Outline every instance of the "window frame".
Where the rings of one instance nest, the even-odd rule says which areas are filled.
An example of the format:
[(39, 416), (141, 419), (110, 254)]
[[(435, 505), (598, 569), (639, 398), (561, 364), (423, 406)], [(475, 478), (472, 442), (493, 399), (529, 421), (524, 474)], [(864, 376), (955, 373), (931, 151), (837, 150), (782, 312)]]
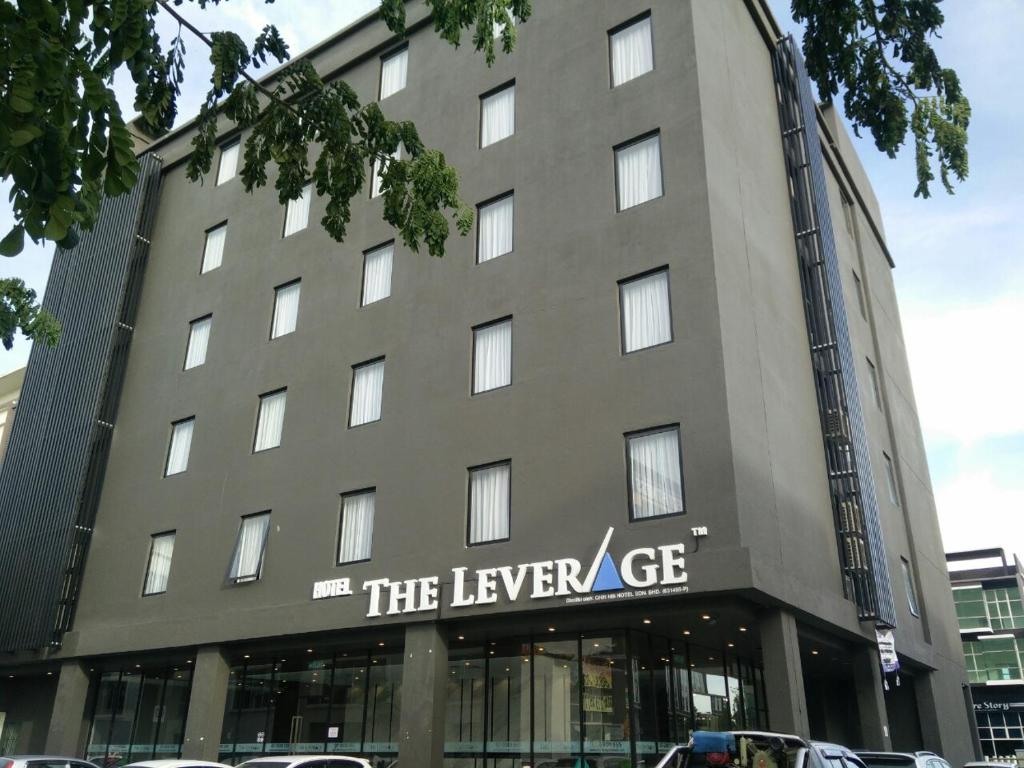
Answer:
[(260, 582), (262, 575), (262, 570), (265, 559), (270, 530), (269, 519), (264, 533), (255, 575), (240, 577), (231, 575), (231, 571), (241, 543), (241, 533), (245, 520), (265, 515), (269, 518), (273, 511), (269, 509), (241, 516), (236, 533), (235, 542), (229, 562), (226, 581), (229, 586)]
[[(607, 30), (608, 74), (609, 89), (613, 90), (657, 70), (657, 61), (654, 36), (653, 14), (652, 9), (648, 9), (618, 24)], [(650, 34), (651, 46), (651, 69), (640, 75), (617, 85), (614, 81), (614, 62), (612, 37), (647, 18), (651, 20)]]
[[(667, 193), (664, 170), (664, 157), (660, 140), (661, 130), (660, 126), (635, 137), (612, 146), (613, 156), (614, 188), (615, 200), (615, 213), (621, 213), (632, 210), (665, 197)], [(625, 209), (621, 207), (619, 177), (618, 153), (630, 147), (648, 140), (653, 137), (657, 137), (659, 149), (659, 172), (661, 179), (661, 194)]]
[[(467, 472), (466, 488), (467, 492), (465, 538), (465, 547), (470, 548), (491, 545), (510, 541), (512, 536), (512, 492), (511, 471), (512, 457), (506, 459), (502, 459), (468, 467)], [(473, 472), (480, 471), (507, 464), (509, 468), (507, 493), (508, 523), (508, 535), (503, 538), (475, 542), (471, 542), (473, 508), (472, 503), (472, 486)]]
[(388, 296), (386, 296), (368, 303), (365, 302), (366, 274), (367, 256), (380, 250), (390, 245), (392, 248), (392, 253), (391, 288), (393, 288), (395, 245), (395, 239), (393, 238), (366, 249), (362, 253), (362, 266), (360, 286), (359, 307), (361, 309), (385, 301), (391, 297), (390, 287)]
[[(204, 241), (200, 256), (200, 276), (208, 274), (219, 269), (223, 266), (224, 249), (226, 246), (226, 231), (229, 220), (225, 219), (219, 223), (211, 226), (204, 230)], [(208, 237), (210, 233), (223, 227), (225, 231), (224, 245), (222, 247), (220, 264), (208, 270), (203, 269), (206, 258), (206, 253), (208, 242)]]
[(150, 535), (150, 546), (147, 555), (146, 567), (144, 572), (141, 593), (141, 598), (150, 597), (165, 594), (167, 590), (166, 584), (163, 590), (154, 592), (146, 592), (146, 586), (151, 569), (153, 548), (156, 539), (162, 537), (170, 535), (176, 536), (176, 529), (171, 529), (155, 533)]
[[(218, 161), (215, 188), (224, 185), (238, 177), (238, 161), (241, 156), (241, 136), (229, 140), (218, 146)], [(238, 150), (235, 161), (235, 167), (231, 177), (222, 181), (220, 179), (221, 170), (223, 163), (224, 151), (237, 146)]]
[(513, 112), (513, 124), (512, 133), (500, 139), (494, 141), (486, 145), (482, 144), (483, 136), (483, 128), (484, 104), (485, 100), (509, 88), (516, 89), (516, 78), (513, 77), (501, 84), (479, 95), (478, 100), (478, 151), (489, 147), (494, 146), (517, 135), (518, 129), (518, 111), (514, 105)]
[(193, 421), (193, 428), (192, 437), (194, 437), (194, 430), (196, 417), (193, 413), (193, 415), (172, 421), (170, 425), (170, 434), (167, 443), (164, 466), (163, 478), (173, 477), (184, 473), (188, 471), (188, 460), (191, 456), (191, 450), (192, 440), (190, 436), (189, 452), (185, 468), (180, 471), (168, 474), (169, 461), (174, 442), (174, 435), (176, 425), (189, 421)]
[[(620, 336), (620, 355), (626, 356), (668, 345), (675, 341), (674, 326), (674, 311), (672, 300), (670, 270), (670, 265), (666, 264), (623, 278), (617, 281), (617, 292)], [(649, 278), (661, 272), (665, 274), (669, 316), (668, 321), (670, 338), (666, 341), (628, 351), (626, 349), (626, 335), (625, 316), (623, 302), (623, 288), (630, 283)]]
[(377, 419), (367, 421), (354, 425), (352, 423), (352, 407), (354, 398), (356, 375), (357, 370), (386, 360), (386, 355), (380, 355), (351, 366), (352, 374), (350, 378), (350, 387), (346, 421), (347, 429), (354, 429), (383, 421), (383, 378), (381, 384), (381, 402), (380, 413)]
[(290, 236), (293, 236), (309, 229), (309, 225), (312, 201), (316, 192), (314, 184), (312, 179), (307, 179), (303, 186), (303, 193), (308, 188), (310, 192), (309, 210), (307, 212), (306, 224), (301, 228), (289, 233), (287, 232), (288, 216), (290, 206), (296, 203), (302, 197), (286, 201), (284, 205), (284, 215), (281, 228), (281, 239), (283, 240)]
[(887, 482), (887, 488), (889, 492), (890, 500), (897, 508), (902, 508), (895, 467), (893, 460), (887, 452), (883, 451), (883, 461), (885, 465), (885, 470)]
[[(476, 204), (476, 231), (474, 261), (475, 265), (480, 265), (513, 254), (515, 250), (516, 213), (515, 196), (515, 189), (513, 188), (505, 192), (495, 195)], [(480, 245), (481, 231), (480, 226), (481, 218), (480, 214), (482, 209), (500, 202), (506, 198), (512, 198), (512, 246), (510, 250), (485, 261), (480, 261)]]
[[(299, 309), (301, 305), (301, 288), (302, 278), (298, 277), (294, 279), (278, 285), (274, 286), (273, 290), (274, 296), (272, 304), (272, 309), (268, 334), (268, 340), (272, 342), (291, 335), (297, 332), (298, 326)], [(300, 295), (299, 304), (296, 308), (295, 327), (292, 331), (275, 336), (273, 335), (278, 305), (278, 292), (282, 289), (290, 287), (297, 284), (300, 285)]]
[(355, 560), (340, 560), (342, 539), (344, 528), (345, 506), (345, 500), (351, 497), (363, 495), (370, 493), (374, 494), (374, 525), (376, 525), (376, 500), (377, 486), (370, 486), (364, 488), (343, 492), (339, 494), (340, 500), (337, 537), (335, 549), (335, 566), (343, 566), (369, 562), (372, 560), (372, 539), (371, 542), (371, 555), (366, 558)]
[[(509, 388), (513, 385), (515, 368), (514, 363), (514, 334), (513, 315), (509, 314), (500, 318), (475, 325), (471, 327), (471, 351), (470, 382), (470, 396), (474, 397)], [(477, 392), (475, 388), (476, 370), (476, 350), (477, 331), (482, 330), (505, 322), (509, 323), (510, 342), (509, 349), (509, 383)]]
[[(629, 523), (642, 523), (687, 515), (687, 510), (685, 490), (685, 478), (683, 464), (682, 431), (680, 422), (675, 422), (623, 433), (624, 439), (627, 499)], [(630, 439), (666, 432), (675, 430), (677, 441), (677, 454), (679, 466), (680, 491), (682, 510), (665, 514), (637, 518), (635, 514), (633, 499), (633, 489), (632, 466), (630, 447)]]
[(182, 363), (182, 371), (187, 372), (206, 365), (207, 354), (209, 350), (209, 335), (207, 339), (207, 349), (205, 350), (203, 362), (187, 368), (188, 359), (191, 347), (193, 327), (197, 323), (207, 320), (211, 321), (210, 333), (212, 334), (212, 321), (213, 313), (211, 312), (189, 321), (188, 325), (189, 329), (186, 345), (185, 354)]
[(881, 387), (877, 368), (870, 358), (865, 356), (866, 364), (867, 362), (871, 390), (872, 392), (874, 403), (879, 410), (883, 410), (883, 405)]
[(914, 577), (913, 570), (909, 561), (906, 557), (900, 556), (901, 566), (904, 577), (904, 584), (907, 595), (908, 608), (911, 614), (915, 617), (920, 618), (921, 613), (920, 606), (920, 601)]
[(863, 319), (867, 321), (867, 314), (866, 295), (864, 291), (863, 281), (857, 271), (851, 268), (851, 273), (853, 277), (855, 290), (858, 302), (860, 313)]
[[(380, 67), (378, 80), (377, 103), (382, 102), (383, 100), (403, 91), (408, 87), (408, 64), (409, 42), (405, 42), (391, 49), (387, 52), (382, 54), (379, 58)], [(401, 54), (403, 51), (406, 55), (406, 81), (402, 88), (393, 92), (387, 96), (382, 96), (382, 91), (384, 71), (384, 65), (386, 61)]]
[(267, 391), (259, 394), (251, 447), (251, 454), (254, 455), (265, 453), (281, 447), (283, 443), (283, 430), (284, 422), (282, 419), (281, 432), (281, 440), (277, 445), (257, 450), (256, 446), (259, 435), (259, 426), (260, 414), (262, 409), (264, 398), (272, 396), (283, 392), (287, 393), (289, 387), (285, 386), (276, 389)]

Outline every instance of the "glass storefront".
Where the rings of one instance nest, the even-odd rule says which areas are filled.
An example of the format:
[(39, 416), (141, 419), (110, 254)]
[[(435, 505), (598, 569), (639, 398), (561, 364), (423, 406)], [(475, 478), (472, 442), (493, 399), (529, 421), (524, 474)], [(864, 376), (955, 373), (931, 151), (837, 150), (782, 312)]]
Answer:
[(976, 716), (979, 735), (984, 755), (989, 759), (996, 758), (1006, 760), (1013, 760), (1018, 750), (1024, 750), (1024, 712), (1018, 711), (1007, 711), (1005, 712), (978, 712)]
[(253, 659), (245, 657), (231, 668), (220, 749), (219, 761), (234, 764), (259, 755), (331, 753), (365, 757), (372, 761), (397, 756), (401, 695), (402, 653), (358, 651), (321, 653), (291, 651), (288, 657)]
[(91, 723), (86, 754), (88, 760), (109, 768), (142, 760), (180, 757), (191, 684), (191, 670), (190, 666), (147, 668), (137, 665), (132, 668), (100, 671), (93, 676), (91, 695)]
[(604, 632), (529, 638), (450, 649), (445, 742), (445, 768), (599, 768), (619, 768), (653, 762), (672, 744), (685, 741), (696, 728), (767, 728), (761, 670), (747, 659), (685, 644), (671, 645), (667, 639), (639, 632)]

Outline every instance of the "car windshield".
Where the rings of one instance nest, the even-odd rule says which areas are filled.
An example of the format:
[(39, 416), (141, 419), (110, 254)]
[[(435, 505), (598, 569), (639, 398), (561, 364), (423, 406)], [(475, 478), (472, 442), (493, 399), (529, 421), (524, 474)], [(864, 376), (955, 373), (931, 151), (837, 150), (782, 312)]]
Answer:
[(288, 761), (264, 761), (250, 761), (241, 764), (238, 768), (287, 768), (291, 763)]
[(913, 766), (916, 762), (914, 757), (909, 755), (889, 754), (859, 754), (858, 757), (870, 768), (902, 768), (906, 766)]

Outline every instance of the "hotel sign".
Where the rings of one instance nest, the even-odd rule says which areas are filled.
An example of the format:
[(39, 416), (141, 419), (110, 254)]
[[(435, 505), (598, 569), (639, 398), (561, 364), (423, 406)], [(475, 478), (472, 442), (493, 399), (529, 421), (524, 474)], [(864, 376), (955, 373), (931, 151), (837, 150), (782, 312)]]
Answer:
[[(451, 595), (447, 606), (455, 608), (494, 604), (502, 597), (513, 603), (522, 596), (531, 600), (562, 597), (569, 603), (588, 603), (603, 600), (687, 592), (687, 573), (685, 569), (685, 544), (677, 543), (631, 549), (616, 562), (607, 551), (614, 529), (610, 527), (589, 566), (572, 557), (514, 565), (477, 569), (471, 573), (467, 567), (452, 567), (451, 572)], [(440, 576), (427, 577), (393, 581), (385, 577), (363, 581), (362, 590), (368, 597), (367, 618), (439, 610), (441, 601)], [(354, 595), (349, 577), (314, 582), (311, 598), (315, 600)]]

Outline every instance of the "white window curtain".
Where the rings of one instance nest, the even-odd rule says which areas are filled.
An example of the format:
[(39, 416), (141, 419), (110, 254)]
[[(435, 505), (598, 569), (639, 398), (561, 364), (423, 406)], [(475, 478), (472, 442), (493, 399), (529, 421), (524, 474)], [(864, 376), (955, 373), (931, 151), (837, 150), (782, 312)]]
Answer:
[(227, 225), (224, 224), (207, 231), (205, 242), (201, 269), (201, 273), (206, 273), (221, 266), (226, 236)]
[(269, 526), (270, 514), (266, 513), (242, 518), (230, 571), (230, 578), (236, 581), (245, 581), (254, 580), (259, 577), (260, 567)]
[(474, 366), (473, 389), (474, 394), (509, 385), (511, 384), (512, 353), (512, 320), (508, 319), (497, 323), (474, 329)]
[(204, 364), (206, 359), (209, 338), (212, 325), (212, 316), (191, 321), (184, 369), (187, 370)]
[(389, 297), (391, 292), (391, 283), (394, 247), (393, 242), (365, 253), (362, 292), (362, 307)]
[(470, 497), (469, 544), (475, 544), (500, 540), (509, 538), (510, 462), (497, 465), (470, 470)]
[(384, 359), (374, 362), (354, 367), (351, 406), (349, 426), (353, 427), (381, 419), (382, 391), (384, 369)]
[(482, 263), (513, 251), (514, 201), (513, 195), (508, 195), (498, 200), (480, 206), (478, 213), (478, 263)]
[(272, 323), (271, 338), (274, 339), (295, 331), (297, 324), (297, 315), (299, 306), (301, 285), (300, 281), (295, 282), (276, 288)]
[(342, 523), (339, 547), (338, 562), (343, 563), (370, 560), (375, 508), (375, 491), (344, 496), (342, 504)]
[(235, 177), (237, 170), (237, 166), (240, 149), (240, 142), (236, 142), (226, 146), (221, 149), (220, 161), (218, 169), (217, 182), (218, 186), (226, 182)]
[(186, 471), (188, 463), (191, 443), (194, 429), (194, 417), (173, 424), (166, 466), (165, 475), (169, 476)]
[(610, 35), (613, 86), (618, 86), (654, 69), (651, 18), (648, 16)]
[(143, 594), (148, 595), (166, 592), (175, 539), (174, 532), (152, 536), (150, 552)]
[[(372, 167), (371, 192), (371, 199), (380, 196), (382, 189), (383, 174), (386, 169), (386, 165), (383, 161), (375, 160)], [(395, 160), (401, 160), (401, 145), (389, 156)]]
[(513, 14), (508, 14), (507, 21), (505, 22), (494, 21), (492, 30), (494, 39), (502, 36), (509, 23), (514, 27), (517, 23), (517, 17)]
[(632, 498), (632, 515), (635, 520), (679, 513), (684, 510), (683, 503), (678, 429), (674, 429), (628, 437), (630, 468), (630, 482)]
[(661, 271), (650, 275), (625, 282), (620, 285), (620, 301), (622, 316), (623, 352), (630, 352), (668, 342), (672, 340), (672, 333), (667, 271)]
[(254, 443), (254, 453), (281, 445), (283, 423), (286, 405), (287, 391), (282, 389), (281, 391), (263, 395), (260, 398), (256, 435)]
[(513, 84), (493, 94), (482, 98), (481, 111), (481, 147), (485, 147), (496, 142), (513, 135), (515, 128), (515, 88)]
[(408, 48), (405, 48), (381, 59), (380, 101), (391, 95), (404, 89), (407, 83)]
[(618, 193), (618, 209), (624, 210), (662, 196), (663, 192), (660, 151), (660, 136), (655, 135), (616, 150), (616, 158)]
[(287, 202), (284, 232), (283, 236), (286, 237), (304, 229), (308, 226), (310, 204), (313, 194), (312, 184), (307, 182), (299, 198)]

